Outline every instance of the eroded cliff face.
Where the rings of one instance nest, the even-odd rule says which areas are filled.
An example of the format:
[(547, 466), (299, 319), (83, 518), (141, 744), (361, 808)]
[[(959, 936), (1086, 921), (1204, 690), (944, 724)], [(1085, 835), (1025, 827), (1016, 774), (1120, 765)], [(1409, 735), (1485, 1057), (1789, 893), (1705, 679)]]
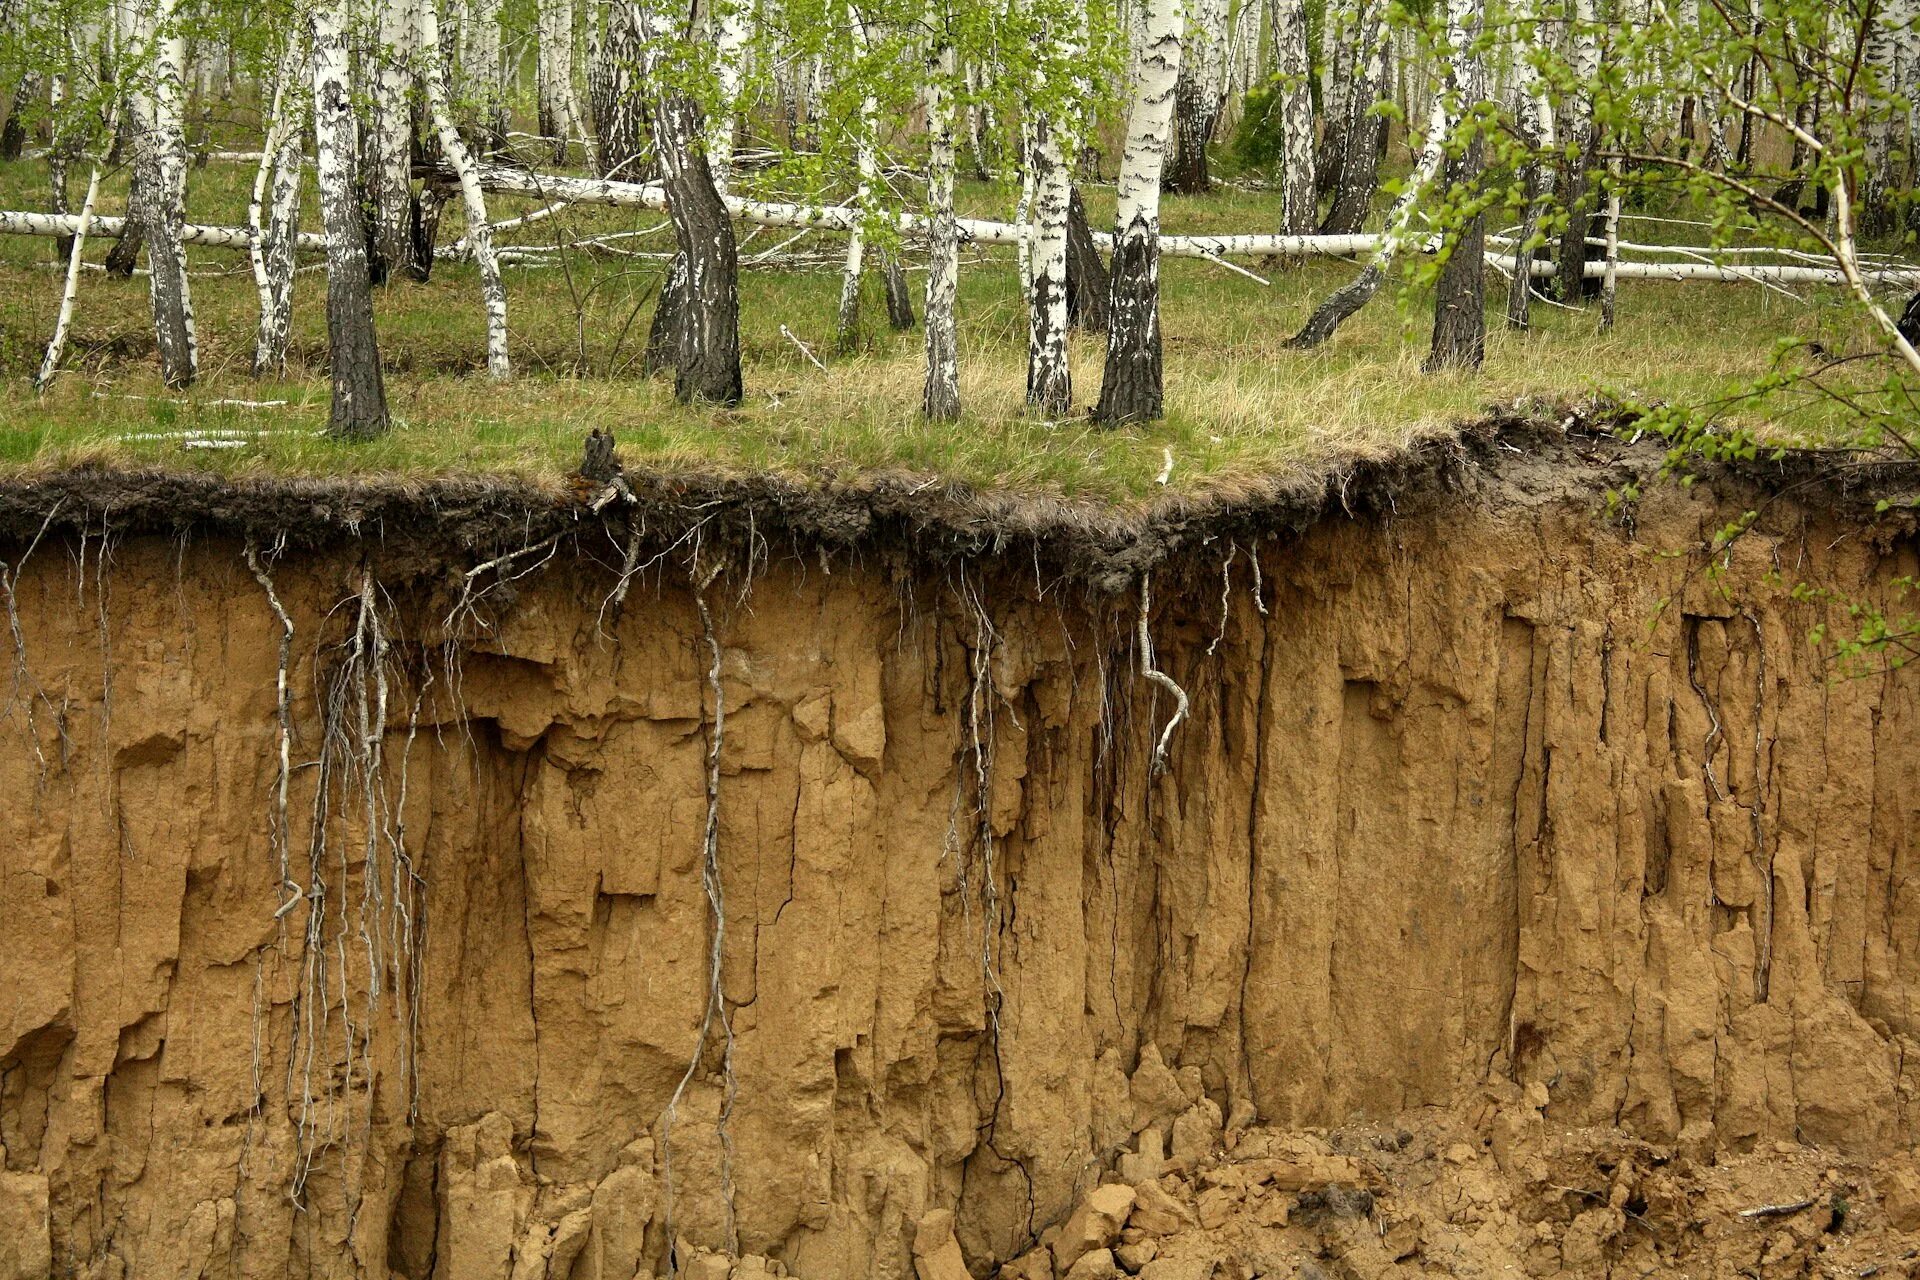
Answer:
[[(1028, 1250), (1141, 1129), (1189, 1111), (1295, 1129), (1448, 1104), (1489, 1080), (1544, 1088), (1546, 1124), (1611, 1126), (1694, 1157), (1794, 1140), (1873, 1159), (1920, 1138), (1920, 682), (1906, 672), (1835, 681), (1805, 637), (1824, 607), (1791, 602), (1777, 577), (1883, 598), (1916, 558), (1815, 513), (1774, 514), (1711, 581), (1678, 548), (1727, 518), (1705, 492), (1653, 496), (1631, 532), (1596, 518), (1590, 495), (1444, 504), (1387, 521), (1325, 521), (1298, 538), (1221, 541), (1156, 571), (1150, 632), (1158, 664), (1192, 700), (1157, 776), (1150, 758), (1174, 699), (1141, 676), (1133, 595), (1045, 588), (1025, 562), (990, 557), (926, 568), (880, 554), (730, 560), (679, 552), (643, 570), (616, 612), (607, 556), (569, 540), (476, 577), (477, 589), (531, 569), (468, 614), (442, 582), (384, 576), (379, 545), (261, 561), (292, 630), (287, 798), (280, 801), (280, 618), (237, 541), (49, 537), (21, 567), (14, 595), (24, 649), (0, 728), (0, 1226), (22, 1275), (610, 1278), (664, 1271), (668, 1240), (776, 1258), (796, 1276), (911, 1275), (914, 1224), (943, 1207), (975, 1272)], [(715, 898), (723, 903), (718, 1002), (708, 1001)]]

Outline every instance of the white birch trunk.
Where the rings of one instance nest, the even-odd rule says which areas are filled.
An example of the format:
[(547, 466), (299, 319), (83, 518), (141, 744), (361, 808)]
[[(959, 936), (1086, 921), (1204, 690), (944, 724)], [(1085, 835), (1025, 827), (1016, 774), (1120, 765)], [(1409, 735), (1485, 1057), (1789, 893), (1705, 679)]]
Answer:
[(429, 109), (444, 155), (458, 177), (466, 219), (466, 244), (480, 274), (482, 299), (487, 319), (487, 367), (489, 376), (497, 381), (510, 376), (506, 295), (492, 241), (484, 197), (473, 158), (455, 126), (438, 39), (437, 0), (421, 0), (420, 21), (425, 59), (423, 70)]
[[(1273, 7), (1277, 69), (1280, 78), (1281, 114), (1283, 149), (1283, 230), (1292, 234), (1310, 234), (1318, 223), (1315, 141), (1305, 0), (1275, 0)], [(1339, 118), (1330, 104), (1328, 119), (1345, 119), (1345, 93), (1341, 94)]]
[(574, 87), (573, 72), (574, 42), (574, 0), (537, 0), (538, 46), (536, 69), (536, 90), (540, 133), (554, 140), (555, 164), (565, 165), (569, 143), (582, 133), (581, 116)]
[(304, 40), (300, 34), (289, 30), (276, 72), (270, 122), (250, 200), (248, 228), (254, 237), (248, 248), (261, 310), (253, 363), (254, 376), (283, 373), (290, 326), (296, 235), (306, 109)]
[(411, 253), (411, 163), (413, 120), (411, 96), (415, 50), (418, 41), (413, 9), (416, 0), (377, 0), (376, 46), (372, 53), (371, 192), (382, 278), (390, 279), (404, 269)]
[[(837, 321), (837, 345), (844, 354), (856, 350), (860, 342), (860, 298), (865, 249), (865, 219), (871, 211), (874, 184), (878, 174), (877, 142), (878, 130), (878, 104), (875, 95), (867, 92), (862, 97), (857, 125), (855, 213), (857, 217), (849, 231)], [(850, 3), (845, 9), (852, 61), (857, 68), (862, 64), (869, 48), (865, 20), (856, 6)]]
[(1158, 311), (1159, 211), (1162, 176), (1168, 156), (1181, 65), (1184, 6), (1180, 0), (1147, 0), (1138, 75), (1134, 84), (1117, 189), (1116, 231), (1111, 283), (1108, 341), (1101, 396), (1094, 416), (1104, 424), (1157, 419), (1163, 415), (1161, 348)]
[(352, 173), (358, 150), (357, 123), (352, 96), (346, 32), (349, 0), (316, 0), (311, 9), (313, 100), (319, 194), (325, 230), (328, 297), (327, 301), (332, 401), (329, 432), (347, 438), (367, 438), (384, 432), (389, 424), (373, 319), (364, 232)]
[(746, 48), (751, 34), (751, 0), (714, 0), (713, 33), (715, 72), (719, 96), (707, 120), (706, 153), (715, 184), (723, 195), (729, 190), (732, 176), (734, 139)]
[(956, 72), (955, 50), (942, 33), (928, 61), (928, 79), (925, 91), (926, 115), (929, 138), (928, 180), (929, 270), (925, 303), (926, 372), (923, 402), (924, 415), (935, 421), (952, 421), (960, 415), (955, 304), (957, 289), (959, 233), (953, 201), (956, 169), (954, 88)]
[[(88, 187), (78, 219), (78, 225), (70, 241), (64, 286), (53, 333), (34, 381), (35, 394), (43, 394), (58, 370), (71, 326), (86, 238), (93, 219), (101, 181), (101, 166), (97, 163), (92, 166)], [(110, 138), (117, 124), (117, 112), (109, 107), (107, 133)]]
[(465, 47), (462, 65), (464, 78), (478, 118), (477, 133), (490, 150), (505, 145), (507, 122), (502, 63), (501, 0), (471, 0), (468, 21), (464, 24), (462, 34)]
[(197, 373), (197, 346), (184, 248), (180, 233), (185, 220), (186, 151), (183, 116), (185, 42), (174, 0), (157, 0), (152, 16), (153, 60), (148, 126), (144, 133), (142, 153), (149, 191), (145, 230), (151, 300), (162, 375), (167, 385), (178, 388), (190, 385)]

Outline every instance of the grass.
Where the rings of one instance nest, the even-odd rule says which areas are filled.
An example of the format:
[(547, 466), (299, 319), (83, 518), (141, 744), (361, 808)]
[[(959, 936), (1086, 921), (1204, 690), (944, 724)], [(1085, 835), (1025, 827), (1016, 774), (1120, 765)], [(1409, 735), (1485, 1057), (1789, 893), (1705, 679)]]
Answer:
[[(1512, 334), (1500, 326), (1498, 281), (1490, 281), (1488, 360), (1479, 375), (1422, 375), (1430, 303), (1419, 297), (1379, 298), (1318, 353), (1282, 348), (1317, 299), (1357, 270), (1351, 263), (1317, 262), (1261, 269), (1270, 287), (1191, 259), (1162, 264), (1168, 419), (1120, 431), (1035, 419), (1024, 408), (1025, 320), (1010, 250), (973, 254), (963, 266), (960, 302), (964, 420), (936, 427), (919, 420), (921, 336), (886, 332), (876, 291), (866, 306), (876, 328), (859, 354), (833, 355), (837, 237), (819, 236), (791, 245), (823, 265), (746, 271), (741, 288), (747, 402), (734, 411), (676, 406), (667, 383), (640, 377), (635, 366), (664, 260), (574, 252), (560, 265), (507, 267), (514, 380), (502, 386), (484, 379), (484, 325), (473, 268), (441, 262), (428, 285), (400, 282), (376, 292), (378, 324), (396, 430), (379, 442), (354, 446), (327, 439), (323, 274), (309, 269), (298, 276), (290, 376), (262, 383), (248, 376), (256, 299), (243, 253), (189, 247), (203, 376), (186, 395), (167, 393), (156, 377), (145, 281), (84, 276), (66, 368), (44, 399), (29, 387), (58, 304), (61, 281), (51, 239), (0, 237), (0, 475), (88, 463), (157, 464), (235, 473), (564, 474), (590, 426), (615, 430), (627, 465), (767, 471), (824, 479), (904, 467), (981, 486), (1129, 503), (1153, 495), (1170, 451), (1176, 491), (1220, 491), (1330, 456), (1380, 454), (1523, 394), (1629, 393), (1680, 401), (1710, 400), (1768, 370), (1780, 336), (1817, 337), (1836, 350), (1865, 343), (1827, 294), (1802, 304), (1747, 284), (1623, 282), (1618, 326), (1601, 332), (1596, 309), (1575, 313), (1540, 305), (1532, 332)], [(1229, 188), (1208, 197), (1168, 197), (1162, 222), (1167, 232), (1250, 231), (1278, 225), (1278, 200), (1268, 192)], [(659, 227), (627, 245), (662, 252), (672, 241), (661, 214), (590, 208), (518, 230), (521, 244)], [(190, 220), (241, 223), (253, 166), (214, 161), (190, 175)], [(45, 208), (45, 166), (33, 159), (0, 166), (0, 208)], [(217, 430), (266, 430), (242, 449), (204, 450), (134, 436)], [(1097, 338), (1074, 339), (1075, 398), (1087, 405), (1097, 396), (1102, 348)], [(977, 182), (962, 193), (969, 212), (1006, 217), (1014, 192)], [(742, 244), (748, 256), (781, 243), (782, 234), (762, 230)], [(1111, 191), (1088, 192), (1095, 225), (1111, 217)], [(496, 221), (537, 205), (498, 197), (488, 211)], [(113, 175), (101, 212), (120, 212), (125, 180)], [(459, 235), (458, 205), (448, 207), (442, 243)], [(262, 410), (221, 401), (286, 401)], [(828, 366), (823, 374), (799, 349), (802, 342)]]

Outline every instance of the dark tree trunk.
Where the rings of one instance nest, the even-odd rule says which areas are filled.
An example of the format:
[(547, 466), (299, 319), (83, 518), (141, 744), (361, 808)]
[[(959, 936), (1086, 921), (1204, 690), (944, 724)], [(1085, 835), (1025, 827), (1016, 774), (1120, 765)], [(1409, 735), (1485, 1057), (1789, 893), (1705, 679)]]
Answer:
[(109, 249), (105, 261), (106, 272), (112, 276), (131, 278), (141, 254), (144, 242), (143, 226), (147, 199), (141, 167), (135, 164), (129, 176), (129, 191), (127, 199), (127, 217), (122, 234)]
[(22, 157), (27, 139), (27, 132), (22, 116), (37, 87), (37, 76), (29, 71), (19, 81), (12, 96), (6, 122), (0, 129), (0, 161), (18, 161)]
[(896, 331), (907, 331), (913, 329), (915, 318), (911, 296), (905, 272), (896, 255), (883, 249), (880, 253), (887, 315), (890, 327)]
[(423, 284), (430, 280), (441, 217), (446, 203), (446, 196), (432, 188), (416, 194), (410, 199), (407, 272), (410, 279)]
[(685, 288), (675, 338), (675, 397), (683, 403), (699, 400), (727, 405), (739, 404), (743, 394), (739, 336), (738, 266), (737, 247), (731, 222), (705, 156), (700, 112), (689, 96), (675, 91), (663, 101), (655, 130), (664, 176), (669, 211), (675, 227), (678, 257), (685, 262)]
[(1110, 287), (1106, 266), (1097, 249), (1088, 221), (1084, 203), (1076, 185), (1071, 192), (1068, 223), (1067, 308), (1070, 327), (1094, 333), (1106, 333), (1108, 326), (1108, 302)]
[(1315, 161), (1315, 195), (1322, 200), (1341, 190), (1343, 173), (1348, 162), (1352, 138), (1349, 122), (1328, 114), (1316, 152)]
[(635, 74), (643, 55), (631, 5), (617, 3), (608, 7), (604, 48), (589, 70), (589, 105), (595, 128), (594, 164), (600, 176), (632, 182), (650, 182), (658, 176), (645, 125), (645, 113)]
[[(1483, 363), (1485, 343), (1485, 214), (1477, 214), (1461, 227), (1437, 281), (1434, 323), (1430, 353), (1423, 367), (1428, 373), (1451, 368), (1479, 369)], [(1445, 180), (1449, 190), (1473, 189), (1478, 186), (1483, 164), (1483, 140), (1476, 134), (1463, 154), (1448, 161)]]
[(1162, 344), (1158, 313), (1158, 234), (1122, 234), (1117, 240), (1111, 274), (1108, 339), (1101, 393), (1094, 415), (1096, 421), (1108, 425), (1157, 420), (1163, 416), (1163, 379)]
[[(1742, 110), (1734, 160), (1735, 167), (1743, 171), (1749, 168), (1751, 163), (1753, 134), (1751, 113)], [(1754, 100), (1759, 68), (1759, 58), (1757, 53), (1750, 56), (1743, 70), (1742, 94), (1745, 101), (1751, 104)], [(1754, 18), (1754, 35), (1759, 36), (1762, 19), (1757, 13)]]
[(1585, 266), (1588, 259), (1587, 240), (1589, 236), (1593, 196), (1590, 168), (1594, 159), (1597, 134), (1588, 122), (1586, 143), (1575, 163), (1569, 166), (1562, 188), (1570, 218), (1559, 247), (1556, 291), (1560, 302), (1572, 306), (1582, 305), (1585, 297)]
[(1173, 153), (1166, 170), (1163, 191), (1192, 195), (1210, 193), (1211, 184), (1207, 152), (1217, 116), (1214, 106), (1204, 100), (1198, 85), (1183, 67), (1176, 87), (1174, 143)]
[[(1372, 209), (1378, 186), (1380, 158), (1385, 146), (1388, 121), (1363, 114), (1353, 121), (1347, 133), (1345, 153), (1338, 166), (1339, 177), (1332, 203), (1319, 228), (1322, 234), (1356, 234), (1361, 232)], [(1371, 110), (1373, 94), (1355, 93), (1356, 100), (1366, 98), (1365, 109)]]
[(1378, 290), (1383, 280), (1383, 274), (1379, 266), (1369, 265), (1357, 278), (1328, 296), (1312, 314), (1299, 332), (1285, 344), (1288, 348), (1302, 350), (1315, 348), (1331, 338), (1340, 325), (1367, 304)]
[(661, 287), (652, 319), (642, 363), (643, 370), (649, 376), (677, 368), (677, 339), (685, 297), (687, 276), (685, 258), (676, 252), (670, 263)]

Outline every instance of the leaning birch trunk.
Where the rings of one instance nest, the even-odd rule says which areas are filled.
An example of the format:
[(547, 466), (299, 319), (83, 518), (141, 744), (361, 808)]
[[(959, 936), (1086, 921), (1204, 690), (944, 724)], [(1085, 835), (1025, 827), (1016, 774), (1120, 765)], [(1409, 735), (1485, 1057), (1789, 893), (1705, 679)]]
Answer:
[(1096, 420), (1108, 425), (1158, 419), (1163, 415), (1163, 371), (1158, 309), (1159, 213), (1162, 174), (1167, 156), (1182, 53), (1183, 0), (1145, 0), (1141, 54), (1131, 104), (1117, 190), (1116, 230), (1111, 270), (1108, 342)]
[(1573, 0), (1573, 26), (1570, 34), (1572, 74), (1580, 92), (1572, 108), (1567, 144), (1571, 158), (1564, 201), (1570, 219), (1559, 246), (1558, 294), (1560, 303), (1576, 307), (1584, 302), (1583, 282), (1591, 206), (1591, 167), (1594, 157), (1595, 125), (1595, 85), (1600, 68), (1596, 0)]
[(928, 62), (929, 74), (925, 92), (927, 128), (929, 136), (928, 183), (928, 278), (925, 301), (925, 343), (926, 365), (923, 401), (924, 416), (933, 421), (951, 421), (959, 418), (958, 357), (955, 309), (958, 269), (958, 226), (954, 202), (956, 168), (954, 103), (955, 51), (943, 35), (935, 37), (938, 42)]
[(363, 439), (383, 434), (390, 426), (375, 332), (364, 232), (352, 171), (357, 151), (357, 125), (352, 98), (346, 33), (349, 0), (317, 0), (311, 12), (314, 115), (319, 193), (326, 236), (327, 272), (327, 308), (332, 396), (328, 433), (344, 438)]
[(743, 73), (743, 62), (750, 33), (751, 0), (713, 0), (712, 19), (714, 67), (717, 81), (718, 99), (706, 129), (706, 155), (715, 185), (723, 195), (732, 184), (734, 138)]
[(1311, 234), (1316, 228), (1318, 218), (1314, 128), (1306, 9), (1304, 0), (1277, 0), (1274, 6), (1276, 52), (1280, 84), (1284, 171), (1283, 184), (1283, 231), (1289, 234)]
[[(59, 368), (70, 329), (76, 299), (86, 237), (92, 221), (101, 183), (101, 167), (97, 162), (92, 168), (88, 186), (79, 217), (79, 226), (68, 242), (68, 255), (64, 287), (53, 333), (34, 381), (35, 394), (44, 394)], [(110, 138), (117, 126), (117, 111), (109, 107), (106, 134)]]
[(372, 51), (372, 117), (370, 134), (371, 170), (368, 174), (375, 249), (371, 276), (377, 281), (390, 281), (410, 265), (413, 212), (411, 173), (413, 131), (412, 66), (416, 41), (412, 0), (377, 0), (377, 45)]
[(252, 362), (255, 377), (284, 373), (289, 334), (302, 171), (302, 137), (305, 131), (307, 93), (301, 83), (306, 72), (302, 35), (289, 31), (278, 69), (272, 105), (272, 119), (249, 206), (249, 228), (254, 237), (249, 249), (260, 305), (260, 321)]
[[(857, 350), (861, 343), (860, 304), (866, 242), (864, 221), (856, 221), (848, 236), (836, 328), (837, 347), (844, 354)], [(866, 92), (862, 98), (857, 126), (855, 209), (864, 216), (868, 212), (878, 171), (878, 160), (875, 146), (878, 124), (878, 104), (875, 95)], [(853, 64), (857, 67), (865, 60), (868, 48), (865, 22), (857, 6), (847, 4), (845, 14)]]
[(141, 152), (149, 195), (144, 228), (149, 266), (149, 291), (162, 379), (171, 388), (189, 387), (197, 374), (197, 346), (181, 228), (185, 221), (184, 199), (187, 168), (182, 113), (185, 40), (176, 16), (175, 0), (158, 0), (154, 11), (152, 81), (149, 125)]
[[(1523, 141), (1530, 154), (1523, 177), (1527, 201), (1515, 242), (1513, 266), (1507, 298), (1506, 321), (1510, 329), (1524, 330), (1529, 327), (1533, 289), (1531, 265), (1540, 222), (1552, 198), (1554, 167), (1545, 159), (1556, 147), (1555, 115), (1546, 88), (1522, 46), (1514, 60), (1516, 83), (1516, 117)], [(1514, 14), (1528, 45), (1545, 42), (1534, 0), (1520, 0)]]
[(1286, 346), (1296, 349), (1312, 349), (1331, 338), (1339, 326), (1368, 303), (1378, 290), (1401, 249), (1412, 238), (1411, 225), (1414, 210), (1438, 174), (1451, 124), (1444, 94), (1436, 93), (1432, 98), (1427, 136), (1405, 189), (1388, 211), (1386, 227), (1369, 263), (1360, 276), (1325, 299)]
[(489, 376), (497, 380), (511, 376), (508, 347), (506, 295), (492, 241), (485, 203), (474, 161), (454, 122), (439, 39), (438, 0), (422, 0), (419, 11), (424, 80), (429, 110), (444, 156), (458, 177), (467, 226), (467, 244), (480, 276), (482, 300), (487, 320), (487, 367)]
[[(1436, 285), (1435, 314), (1430, 353), (1423, 369), (1430, 372), (1453, 368), (1478, 369), (1483, 364), (1485, 345), (1485, 212), (1476, 210), (1454, 230)], [(1456, 119), (1467, 119), (1487, 94), (1485, 68), (1476, 46), (1485, 22), (1485, 0), (1448, 0), (1448, 38), (1450, 55), (1443, 69), (1441, 92), (1452, 100), (1448, 112)], [(1478, 130), (1472, 130), (1463, 148), (1447, 160), (1444, 187), (1457, 198), (1473, 202), (1482, 177), (1484, 141)]]

